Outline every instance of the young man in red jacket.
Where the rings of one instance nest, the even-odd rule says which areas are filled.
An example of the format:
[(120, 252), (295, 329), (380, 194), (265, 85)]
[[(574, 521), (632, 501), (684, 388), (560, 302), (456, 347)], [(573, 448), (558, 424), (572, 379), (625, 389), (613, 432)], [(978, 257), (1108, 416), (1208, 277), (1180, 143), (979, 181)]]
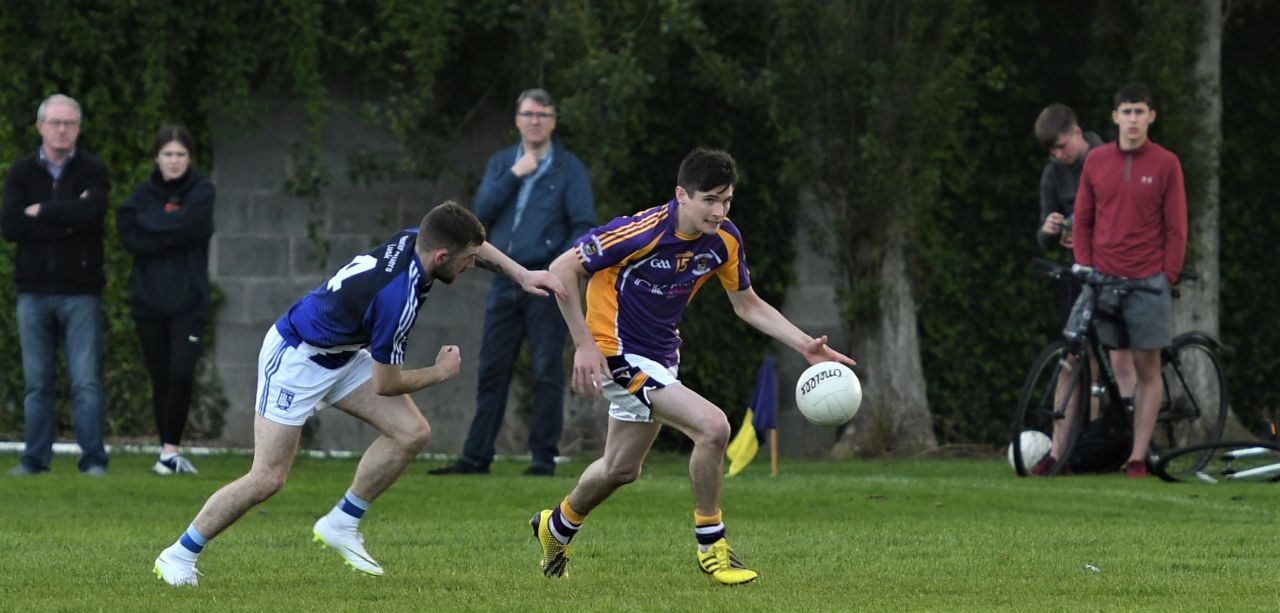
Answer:
[[(1177, 156), (1147, 139), (1149, 128), (1156, 118), (1148, 88), (1139, 82), (1122, 86), (1115, 96), (1112, 118), (1119, 129), (1118, 141), (1095, 149), (1087, 157), (1075, 203), (1075, 230), (1073, 250), (1076, 262), (1105, 274), (1133, 280), (1134, 285), (1155, 291), (1133, 291), (1123, 295), (1115, 309), (1118, 319), (1098, 318), (1095, 323), (1102, 343), (1132, 355), (1137, 374), (1133, 447), (1125, 470), (1129, 477), (1146, 478), (1145, 460), (1162, 398), (1160, 350), (1172, 340), (1172, 309), (1170, 289), (1177, 281), (1184, 259), (1187, 236), (1186, 200), (1181, 166)], [(1110, 291), (1099, 297), (1099, 309), (1106, 309)], [(1118, 382), (1127, 390), (1128, 382)]]

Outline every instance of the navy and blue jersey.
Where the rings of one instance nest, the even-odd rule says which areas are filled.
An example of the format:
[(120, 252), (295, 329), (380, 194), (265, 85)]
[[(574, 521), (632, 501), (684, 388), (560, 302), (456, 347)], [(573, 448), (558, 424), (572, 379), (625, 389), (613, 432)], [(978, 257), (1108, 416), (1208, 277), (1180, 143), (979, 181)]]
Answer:
[(296, 347), (302, 342), (320, 351), (310, 359), (327, 368), (334, 369), (344, 366), (359, 349), (366, 347), (375, 361), (385, 364), (403, 363), (407, 339), (421, 305), (433, 284), (426, 279), (414, 248), (418, 233), (417, 227), (400, 232), (385, 243), (354, 258), (323, 284), (312, 290), (289, 309), (276, 323), (277, 330), (290, 345)]

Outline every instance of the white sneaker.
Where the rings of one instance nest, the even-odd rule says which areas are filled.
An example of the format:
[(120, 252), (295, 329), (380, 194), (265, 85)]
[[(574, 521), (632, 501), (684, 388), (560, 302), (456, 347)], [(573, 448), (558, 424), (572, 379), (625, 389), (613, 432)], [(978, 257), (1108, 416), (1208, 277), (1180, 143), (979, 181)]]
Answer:
[(365, 549), (363, 535), (356, 530), (344, 531), (333, 528), (327, 520), (327, 516), (321, 516), (314, 525), (313, 534), (313, 540), (329, 547), (340, 553), (350, 566), (360, 572), (374, 576), (382, 576), (385, 572), (378, 563), (374, 561)]
[(198, 578), (200, 574), (193, 564), (186, 564), (166, 556), (167, 550), (161, 552), (155, 561), (153, 571), (156, 576), (170, 585), (175, 587), (188, 585), (193, 586), (198, 586)]
[(178, 455), (168, 460), (159, 460), (152, 466), (152, 471), (159, 475), (166, 476), (176, 474), (198, 474), (197, 470), (191, 462), (182, 456)]

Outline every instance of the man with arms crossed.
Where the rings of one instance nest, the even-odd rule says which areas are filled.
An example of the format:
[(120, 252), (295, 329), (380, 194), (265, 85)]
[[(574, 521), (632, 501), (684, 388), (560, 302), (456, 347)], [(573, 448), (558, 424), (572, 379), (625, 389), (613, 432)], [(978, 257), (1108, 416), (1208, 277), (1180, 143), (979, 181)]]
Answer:
[(110, 186), (107, 167), (100, 158), (76, 146), (83, 119), (78, 101), (56, 93), (38, 105), (36, 127), (43, 141), (38, 150), (12, 163), (5, 176), (0, 226), (6, 239), (17, 243), (14, 260), (14, 281), (17, 291), (16, 316), (23, 367), (25, 450), (20, 462), (7, 473), (19, 477), (49, 472), (56, 429), (56, 367), (58, 347), (61, 343), (71, 384), (73, 425), (82, 454), (77, 466), (83, 475), (105, 476), (109, 460), (103, 444), (103, 392), (100, 374), (104, 323), (100, 299), (105, 285), (103, 238)]
[(384, 570), (366, 551), (357, 525), (371, 503), (392, 484), (430, 439), (430, 426), (408, 394), (452, 378), (462, 366), (458, 346), (442, 346), (432, 367), (403, 370), (407, 338), (423, 302), (437, 280), (448, 284), (474, 265), (497, 270), (513, 278), (530, 294), (563, 293), (562, 285), (548, 271), (527, 271), (485, 241), (484, 227), (469, 211), (449, 201), (429, 211), (418, 228), (406, 229), (369, 252), (358, 256), (294, 305), (268, 331), (260, 353), (256, 404), (254, 461), (249, 473), (214, 493), (179, 540), (161, 552), (155, 562), (155, 574), (171, 585), (198, 585), (195, 561), (206, 544), (247, 512), (276, 493), (285, 483), (306, 420), (326, 402), (382, 431), (361, 458), (352, 485), (334, 508), (314, 524), (314, 539), (336, 549), (355, 570), (380, 577)]
[[(1086, 161), (1075, 203), (1074, 257), (1078, 265), (1109, 275), (1131, 279), (1135, 285), (1155, 291), (1132, 291), (1123, 296), (1116, 310), (1117, 322), (1105, 317), (1094, 318), (1101, 343), (1116, 348), (1117, 362), (1132, 359), (1137, 375), (1133, 445), (1125, 470), (1130, 478), (1147, 477), (1145, 461), (1162, 399), (1160, 351), (1172, 341), (1172, 308), (1171, 289), (1181, 273), (1187, 238), (1187, 212), (1182, 170), (1177, 156), (1149, 140), (1147, 131), (1156, 118), (1147, 86), (1132, 82), (1116, 92), (1112, 117), (1119, 130), (1119, 140), (1093, 150)], [(1105, 308), (1108, 291), (1099, 296), (1099, 310)]]
[(678, 324), (693, 294), (713, 277), (719, 278), (738, 317), (802, 354), (810, 364), (833, 359), (852, 365), (854, 361), (826, 346), (827, 337), (811, 338), (764, 301), (752, 290), (740, 232), (727, 218), (737, 177), (734, 159), (724, 152), (698, 149), (689, 154), (680, 166), (674, 200), (588, 231), (574, 247), (556, 259), (550, 269), (566, 287), (577, 288), (581, 278), (588, 278), (585, 318), (579, 294), (571, 290), (558, 301), (576, 348), (572, 386), (580, 393), (602, 393), (610, 402), (608, 428), (603, 456), (588, 466), (571, 492), (557, 507), (536, 513), (530, 523), (543, 552), (542, 565), (544, 576), (564, 577), (571, 552), (568, 545), (588, 514), (619, 488), (638, 479), (646, 455), (664, 423), (691, 437), (694, 445), (689, 464), (693, 493), (697, 558), (703, 571), (723, 585), (752, 582), (758, 574), (741, 563), (726, 541), (720, 506), (722, 463), (731, 428), (722, 410), (678, 381), (679, 346)]

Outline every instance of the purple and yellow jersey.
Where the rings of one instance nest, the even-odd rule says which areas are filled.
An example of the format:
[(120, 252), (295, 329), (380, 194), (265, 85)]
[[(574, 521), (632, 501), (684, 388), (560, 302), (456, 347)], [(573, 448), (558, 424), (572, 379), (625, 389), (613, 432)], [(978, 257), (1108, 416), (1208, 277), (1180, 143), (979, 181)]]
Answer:
[(714, 275), (728, 291), (743, 291), (751, 285), (741, 236), (737, 228), (726, 218), (716, 235), (684, 235), (676, 232), (677, 202), (673, 201), (629, 216), (618, 217), (607, 224), (590, 230), (575, 242), (574, 248), (583, 267), (591, 275), (587, 288), (587, 324), (597, 345), (606, 357), (627, 354), (641, 355), (669, 367), (678, 363), (681, 342), (678, 329), (683, 313), (695, 293)]

